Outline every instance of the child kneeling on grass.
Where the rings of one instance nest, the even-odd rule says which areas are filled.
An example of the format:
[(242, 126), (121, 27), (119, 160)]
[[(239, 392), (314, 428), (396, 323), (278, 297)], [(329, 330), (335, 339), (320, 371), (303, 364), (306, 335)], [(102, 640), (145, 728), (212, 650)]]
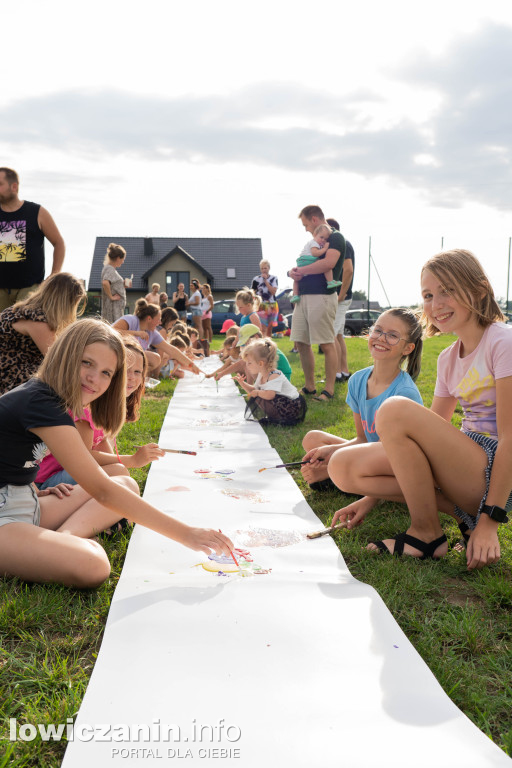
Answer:
[(247, 383), (243, 374), (236, 374), (235, 379), (249, 395), (246, 411), (257, 417), (258, 411), (263, 411), (264, 417), (259, 419), (260, 423), (270, 423), (286, 425), (294, 425), (303, 421), (306, 413), (306, 403), (304, 398), (282, 372), (276, 369), (277, 357), (277, 345), (269, 339), (256, 339), (247, 347), (243, 349), (242, 356), (248, 372), (255, 380), (254, 385)]

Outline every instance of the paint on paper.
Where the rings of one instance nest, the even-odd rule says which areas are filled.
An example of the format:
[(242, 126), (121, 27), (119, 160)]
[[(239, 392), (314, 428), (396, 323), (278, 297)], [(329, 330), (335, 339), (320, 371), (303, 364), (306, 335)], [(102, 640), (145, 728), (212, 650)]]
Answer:
[(186, 492), (190, 491), (190, 488), (183, 486), (172, 486), (168, 488), (167, 487), (166, 491), (177, 492)]
[(258, 547), (262, 547), (279, 548), (296, 544), (306, 539), (306, 534), (298, 531), (277, 530), (261, 528), (252, 528), (245, 530), (238, 530), (233, 533), (232, 537), (236, 540), (239, 545), (251, 548)]
[(220, 490), (222, 493), (231, 497), (235, 499), (242, 499), (250, 501), (256, 503), (268, 503), (270, 500), (258, 492), (250, 490), (244, 489), (230, 488)]
[(239, 548), (235, 548), (234, 553), (240, 567), (240, 569), (230, 555), (223, 555), (211, 554), (206, 561), (202, 563), (202, 568), (210, 572), (216, 573), (220, 576), (242, 575), (240, 576), (271, 574), (271, 568), (264, 568), (253, 561), (250, 551)]

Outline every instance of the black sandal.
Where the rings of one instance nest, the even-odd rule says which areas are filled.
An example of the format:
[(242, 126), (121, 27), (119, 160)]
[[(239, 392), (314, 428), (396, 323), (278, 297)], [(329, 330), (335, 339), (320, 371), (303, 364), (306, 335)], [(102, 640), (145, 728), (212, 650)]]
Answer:
[(99, 534), (108, 539), (112, 538), (120, 533), (126, 534), (132, 526), (126, 518), (122, 518), (114, 524), (108, 529), (103, 531)]
[(310, 390), (308, 390), (304, 385), (301, 390), (303, 394), (308, 395), (314, 395), (318, 392), (317, 391), (316, 389)]
[(337, 490), (337, 487), (330, 478), (326, 478), (326, 479), (314, 482), (309, 485), (310, 489), (317, 491), (324, 491)]
[(470, 536), (472, 531), (471, 530), (468, 526), (463, 523), (459, 523), (458, 526), (462, 536), (464, 543), (464, 547), (465, 545), (466, 547), (469, 542)]
[(404, 545), (407, 544), (419, 550), (423, 553), (419, 560), (432, 559), (439, 560), (434, 557), (435, 550), (442, 544), (446, 542), (447, 538), (444, 534), (437, 539), (429, 543), (423, 541), (404, 532), (390, 538), (395, 541), (395, 547), (392, 553), (382, 540), (369, 542), (375, 544), (379, 549), (379, 553), (402, 556), (404, 551)]
[[(320, 402), (325, 402), (329, 400), (334, 398), (334, 395), (330, 393), (326, 390), (324, 388), (318, 397), (314, 397), (313, 399)], [(324, 395), (326, 399), (322, 399), (322, 395)]]

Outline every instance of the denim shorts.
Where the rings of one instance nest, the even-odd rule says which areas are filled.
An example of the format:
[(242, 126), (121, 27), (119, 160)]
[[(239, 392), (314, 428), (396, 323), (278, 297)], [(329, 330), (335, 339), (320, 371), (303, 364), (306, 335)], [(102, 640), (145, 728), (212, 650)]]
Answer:
[(202, 316), (202, 310), (199, 308), (191, 307), (190, 309), (192, 316)]
[[(486, 436), (480, 433), (470, 431), (464, 433), (484, 450), (488, 459), (488, 463), (485, 469), (485, 490), (477, 511), (476, 516), (471, 515), (455, 505), (455, 514), (472, 530), (475, 528), (481, 513), (481, 509), (485, 505), (489, 488), (491, 473), (498, 442), (497, 440)], [(512, 508), (512, 491), (509, 495), (505, 508), (509, 512)]]
[(38, 526), (40, 521), (40, 510), (39, 503), (36, 492), (32, 485), (25, 485), (21, 486), (11, 485), (0, 487), (0, 526), (12, 523), (19, 522), (31, 524)]
[(40, 483), (36, 483), (37, 487), (41, 490), (58, 485), (60, 483), (65, 483), (69, 484), (76, 485), (77, 483), (66, 470), (62, 469), (49, 477), (44, 481)]

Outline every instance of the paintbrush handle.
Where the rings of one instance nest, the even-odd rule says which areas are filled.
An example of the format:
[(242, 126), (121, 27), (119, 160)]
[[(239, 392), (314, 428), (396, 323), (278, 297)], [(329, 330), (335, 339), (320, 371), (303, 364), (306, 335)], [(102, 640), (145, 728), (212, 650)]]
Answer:
[[(183, 454), (195, 456), (197, 455), (197, 452), (178, 449), (170, 449), (160, 448), (165, 452), (170, 453)], [(143, 446), (136, 445), (135, 448), (136, 449), (143, 447)]]
[(281, 464), (282, 465), (277, 465), (273, 468), (285, 468), (299, 466), (309, 463), (309, 460), (305, 461), (301, 461), (289, 463)]
[(345, 522), (339, 523), (334, 526), (329, 527), (317, 532), (307, 534), (307, 538), (312, 539), (318, 538), (328, 534), (338, 529), (345, 528), (348, 524), (344, 521)]

